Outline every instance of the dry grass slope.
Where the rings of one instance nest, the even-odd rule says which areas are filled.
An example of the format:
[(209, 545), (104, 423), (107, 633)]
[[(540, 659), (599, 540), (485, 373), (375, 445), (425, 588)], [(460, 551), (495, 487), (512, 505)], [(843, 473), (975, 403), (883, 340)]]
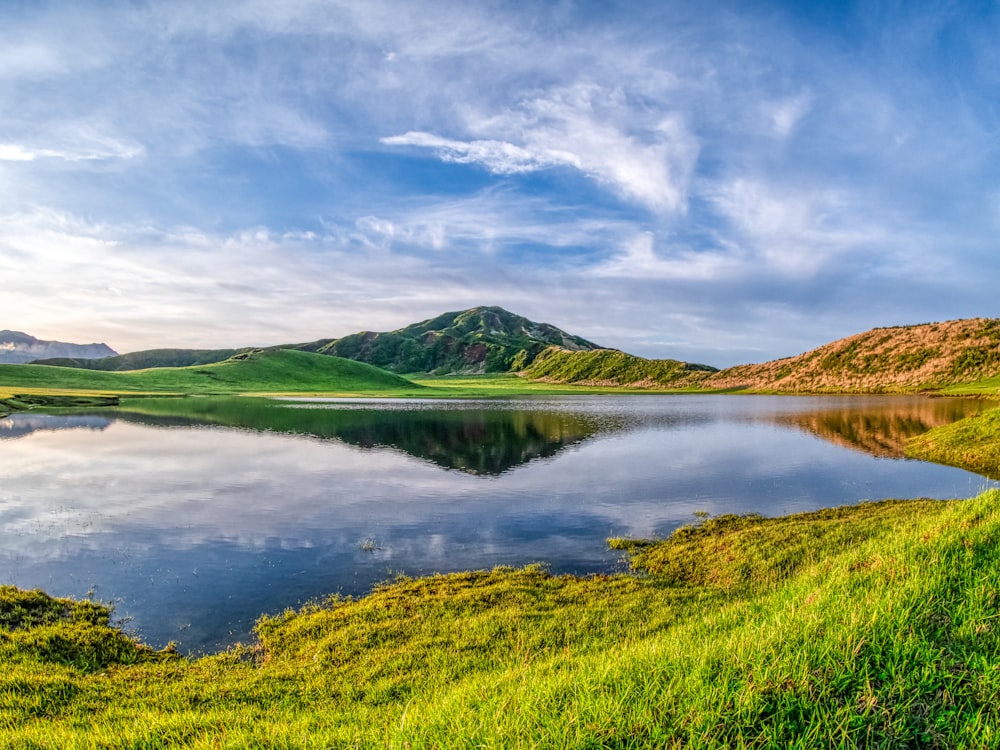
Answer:
[(708, 388), (790, 392), (847, 392), (864, 393), (925, 391), (982, 380), (1000, 373), (1000, 319), (975, 318), (910, 326), (879, 328), (830, 343), (804, 354), (761, 364), (737, 366), (703, 377), (699, 385)]

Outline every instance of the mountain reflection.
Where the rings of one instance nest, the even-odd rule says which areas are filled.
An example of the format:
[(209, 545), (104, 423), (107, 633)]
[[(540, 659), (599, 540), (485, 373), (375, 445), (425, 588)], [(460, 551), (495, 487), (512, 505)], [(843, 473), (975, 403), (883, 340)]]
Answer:
[(105, 429), (112, 423), (113, 419), (107, 416), (87, 415), (76, 415), (58, 416), (46, 414), (16, 413), (0, 419), (0, 440), (21, 438), (40, 431), (56, 431), (72, 429), (86, 429), (100, 431)]
[(215, 425), (336, 440), (365, 449), (394, 448), (442, 467), (477, 475), (498, 475), (533, 460), (550, 457), (569, 446), (587, 439), (600, 430), (599, 422), (585, 415), (562, 412), (467, 407), (461, 408), (416, 408), (372, 408), (368, 406), (296, 404), (256, 399), (157, 399), (116, 410), (116, 416), (125, 421), (155, 426)]
[(983, 410), (996, 407), (996, 403), (991, 401), (966, 399), (908, 398), (894, 400), (881, 400), (875, 408), (855, 402), (843, 407), (779, 415), (773, 418), (776, 423), (804, 430), (832, 443), (880, 457), (904, 459), (907, 440), (938, 426), (949, 424)]
[(644, 429), (671, 429), (714, 422), (741, 421), (765, 422), (802, 430), (830, 442), (878, 457), (904, 458), (907, 439), (997, 405), (986, 400), (907, 397), (827, 398), (816, 400), (777, 399), (751, 402), (744, 396), (707, 410), (704, 403), (682, 397), (668, 402), (643, 401), (640, 409), (601, 408), (600, 403), (473, 401), (390, 400), (311, 402), (285, 401), (260, 398), (137, 398), (119, 408), (64, 416), (17, 414), (0, 420), (0, 439), (22, 437), (38, 430), (88, 429), (103, 430), (116, 420), (155, 427), (215, 426), (333, 440), (364, 449), (394, 449), (444, 468), (482, 476), (495, 476), (532, 461), (551, 457), (571, 446), (600, 436)]

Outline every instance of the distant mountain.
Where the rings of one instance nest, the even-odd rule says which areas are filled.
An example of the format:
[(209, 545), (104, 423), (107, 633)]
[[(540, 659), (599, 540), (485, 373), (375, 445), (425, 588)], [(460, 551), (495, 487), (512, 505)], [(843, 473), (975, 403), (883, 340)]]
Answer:
[(94, 359), (82, 359), (78, 357), (63, 357), (34, 360), (32, 364), (67, 367), (105, 371), (128, 371), (155, 368), (174, 368), (208, 364), (224, 361), (251, 349), (236, 349), (201, 350), (197, 349), (153, 349)]
[(971, 383), (1000, 374), (1000, 319), (976, 318), (907, 326), (878, 328), (833, 342), (799, 355), (760, 364), (743, 365), (726, 369), (703, 378), (698, 385), (708, 388), (747, 389), (783, 392), (844, 392), (867, 393), (933, 390), (952, 385)]
[(463, 311), (452, 312), (390, 332), (361, 332), (334, 340), (319, 347), (316, 351), (363, 362), (398, 373), (430, 373), (434, 374), (506, 372), (520, 370), (532, 363), (541, 352), (553, 345), (573, 351), (600, 349), (598, 345), (545, 323), (537, 323), (497, 307), (478, 307)]
[(79, 344), (40, 340), (22, 332), (7, 330), (1, 330), (0, 335), (0, 364), (23, 364), (40, 358), (67, 357), (84, 360), (113, 356), (118, 353), (103, 343)]

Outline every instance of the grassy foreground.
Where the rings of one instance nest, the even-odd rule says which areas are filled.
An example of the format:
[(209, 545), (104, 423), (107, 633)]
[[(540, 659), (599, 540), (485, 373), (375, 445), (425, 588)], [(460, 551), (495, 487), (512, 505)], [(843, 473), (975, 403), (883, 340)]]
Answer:
[(993, 409), (949, 424), (940, 426), (907, 441), (906, 452), (908, 457), (956, 466), (995, 479), (1000, 479), (1000, 409)]
[(540, 568), (504, 569), (393, 582), (358, 600), (338, 599), (261, 620), (258, 645), (196, 660), (143, 648), (107, 624), (107, 612), (88, 602), (74, 603), (5, 587), (0, 596), (0, 746), (21, 748), (472, 747), (996, 747), (1000, 739), (1000, 492), (992, 491), (972, 500), (881, 502), (783, 518), (723, 517), (681, 530), (663, 542), (613, 541), (632, 553), (637, 573), (583, 579), (548, 575)]

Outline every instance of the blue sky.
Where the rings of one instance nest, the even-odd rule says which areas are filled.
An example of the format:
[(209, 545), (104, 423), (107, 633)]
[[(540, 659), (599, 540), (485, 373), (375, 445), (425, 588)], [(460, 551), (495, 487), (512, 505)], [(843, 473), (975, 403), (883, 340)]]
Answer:
[(203, 2), (3, 2), (0, 14), (0, 326), (51, 339), (106, 342), (120, 352), (163, 346), (211, 347), (278, 344), (395, 328), (448, 311), (491, 303), (631, 353), (726, 365), (791, 355), (871, 327), (1000, 314), (1000, 6), (997, 2), (815, 3), (781, 2), (352, 2), (257, 0)]

